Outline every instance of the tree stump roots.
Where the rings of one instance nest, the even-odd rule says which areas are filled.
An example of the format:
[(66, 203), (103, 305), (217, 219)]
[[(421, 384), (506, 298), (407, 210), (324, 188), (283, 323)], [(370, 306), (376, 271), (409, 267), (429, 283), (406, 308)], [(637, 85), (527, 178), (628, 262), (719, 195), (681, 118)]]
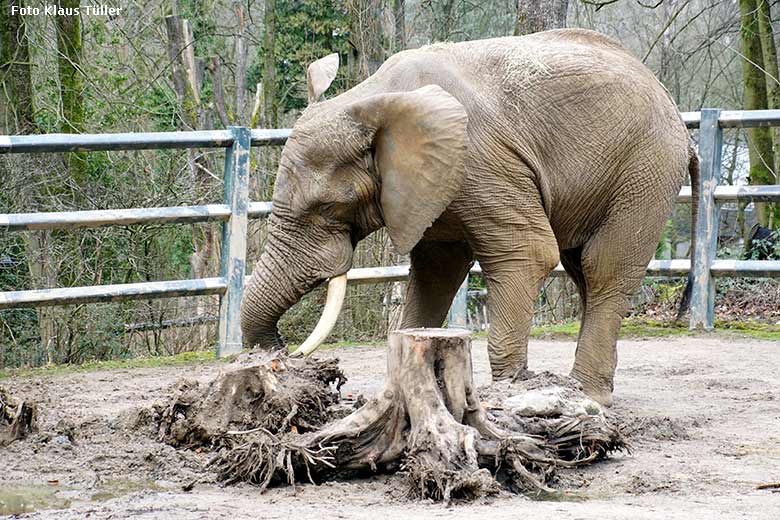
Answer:
[[(470, 334), (466, 331), (447, 329), (408, 329), (390, 333), (386, 381), (383, 390), (354, 413), (305, 434), (271, 432), (264, 428), (245, 433), (232, 449), (223, 451), (211, 462), (222, 481), (247, 481), (260, 486), (301, 481), (320, 482), (329, 479), (400, 470), (404, 473), (410, 497), (449, 501), (496, 493), (502, 488), (524, 493), (552, 493), (547, 483), (554, 468), (590, 462), (621, 446), (612, 435), (603, 436), (606, 442), (591, 442), (592, 450), (560, 450), (587, 420), (570, 418), (545, 425), (553, 430), (545, 435), (533, 435), (502, 429), (490, 421), (476, 394), (472, 374)], [(603, 432), (596, 429), (596, 441)]]

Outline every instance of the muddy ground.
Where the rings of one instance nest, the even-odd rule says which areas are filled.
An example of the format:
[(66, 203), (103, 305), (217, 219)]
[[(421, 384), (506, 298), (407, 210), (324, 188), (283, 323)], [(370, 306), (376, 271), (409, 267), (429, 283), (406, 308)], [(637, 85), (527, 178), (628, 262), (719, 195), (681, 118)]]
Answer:
[[(149, 437), (147, 430), (135, 428), (141, 410), (167, 394), (178, 377), (211, 380), (224, 365), (218, 363), (185, 367), (87, 372), (1, 381), (11, 392), (39, 402), (41, 432), (0, 450), (0, 514), (22, 513), (31, 518), (257, 518), (427, 518), (434, 517), (473, 518), (602, 518), (780, 518), (780, 492), (755, 489), (760, 484), (780, 482), (780, 344), (755, 340), (703, 337), (674, 339), (621, 341), (614, 407), (609, 412), (622, 423), (633, 451), (593, 466), (560, 472), (561, 486), (571, 490), (567, 500), (542, 502), (505, 494), (469, 504), (448, 506), (405, 499), (397, 476), (380, 476), (366, 480), (272, 489), (263, 494), (246, 485), (225, 488), (209, 483), (197, 483), (190, 492), (181, 488), (198, 478), (207, 454), (176, 450)], [(380, 388), (384, 375), (384, 349), (376, 347), (352, 347), (319, 354), (339, 358), (349, 379), (342, 392), (369, 395)], [(530, 346), (530, 369), (566, 373), (572, 362), (575, 345), (571, 341), (533, 341)], [(473, 347), (476, 384), (490, 383), (485, 342), (477, 339)]]

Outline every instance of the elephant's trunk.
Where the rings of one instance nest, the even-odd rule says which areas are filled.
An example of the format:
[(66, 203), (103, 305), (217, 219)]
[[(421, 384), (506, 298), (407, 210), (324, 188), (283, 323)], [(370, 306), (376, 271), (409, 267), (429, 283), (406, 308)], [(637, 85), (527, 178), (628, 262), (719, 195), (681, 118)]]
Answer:
[(343, 301), (346, 288), (346, 272), (351, 266), (352, 248), (349, 236), (329, 233), (314, 234), (315, 228), (309, 228), (310, 234), (301, 233), (298, 226), (273, 217), (269, 224), (272, 230), (264, 250), (252, 274), (251, 280), (245, 291), (241, 307), (241, 325), (244, 344), (250, 348), (259, 348), (269, 350), (285, 347), (276, 325), (284, 313), (325, 279), (331, 278), (328, 296), (323, 316), (311, 336), (302, 346), (306, 347), (299, 354), (309, 354), (326, 338), (336, 321)]
[(254, 270), (249, 284), (244, 293), (241, 309), (241, 325), (244, 344), (251, 348), (256, 347), (268, 350), (283, 348), (284, 344), (278, 331), (277, 324), (282, 315), (317, 284), (319, 280), (307, 280), (299, 266), (289, 265), (289, 256), (286, 260), (273, 245), (273, 240), (270, 240)]

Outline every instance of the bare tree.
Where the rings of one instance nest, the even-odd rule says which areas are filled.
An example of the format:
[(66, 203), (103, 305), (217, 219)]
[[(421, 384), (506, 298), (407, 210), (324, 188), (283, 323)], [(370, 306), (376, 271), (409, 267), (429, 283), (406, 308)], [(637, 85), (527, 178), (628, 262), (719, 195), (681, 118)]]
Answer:
[(277, 96), (275, 50), (276, 20), (276, 0), (264, 0), (264, 24), (263, 47), (264, 52), (263, 59), (262, 94), (262, 109), (263, 117), (260, 119), (263, 125), (268, 128), (275, 128), (278, 124), (278, 103)]
[(522, 35), (557, 28), (561, 28), (566, 26), (566, 19), (569, 0), (516, 0), (516, 12), (517, 12), (514, 35)]
[[(758, 20), (762, 52), (767, 94), (767, 108), (780, 109), (780, 75), (778, 71), (778, 59), (774, 32), (771, 19), (771, 8), (768, 0), (756, 0), (757, 6), (756, 16)], [(777, 174), (780, 170), (780, 132), (776, 127), (770, 129), (774, 162), (770, 164), (773, 171), (772, 179), (766, 178), (767, 183), (780, 183), (780, 178)], [(780, 204), (768, 204), (766, 210), (769, 226), (780, 230)]]
[(395, 23), (391, 25), (385, 22), (392, 17), (393, 0), (346, 0), (346, 7), (349, 14), (351, 34), (350, 43), (354, 51), (349, 64), (352, 79), (356, 82), (361, 81), (375, 72), (387, 57), (395, 39)]
[[(57, 38), (58, 64), (58, 70), (62, 111), (61, 118), (61, 131), (65, 133), (81, 133), (84, 129), (85, 118), (83, 94), (84, 88), (82, 65), (82, 49), (81, 20), (79, 16), (54, 16)], [(85, 181), (86, 155), (82, 153), (74, 152), (65, 155), (66, 163), (72, 177), (78, 185), (83, 185)], [(81, 0), (59, 0), (58, 4), (63, 8), (75, 9), (79, 7)]]
[[(0, 105), (3, 127), (0, 131), (7, 134), (23, 134), (36, 133), (38, 129), (35, 120), (35, 106), (33, 92), (32, 66), (26, 24), (19, 13), (11, 14), (11, 6), (20, 6), (19, 0), (0, 0), (0, 91), (4, 99)], [(52, 173), (56, 167), (51, 156), (39, 160), (26, 160), (24, 156), (8, 156), (0, 164), (0, 176), (9, 183), (5, 186), (13, 186), (15, 179), (17, 199), (24, 207), (33, 208), (37, 206), (35, 188), (39, 183), (38, 172), (45, 171)], [(22, 234), (31, 285), (35, 288), (47, 288), (56, 286), (58, 269), (53, 257), (50, 231), (44, 230)], [(55, 309), (43, 307), (37, 310), (40, 341), (49, 362), (53, 361), (53, 348), (56, 341)]]
[[(744, 108), (748, 110), (766, 109), (768, 105), (767, 98), (767, 84), (765, 72), (763, 67), (765, 63), (761, 39), (757, 0), (740, 0), (741, 24), (741, 48), (743, 60)], [(774, 184), (774, 174), (772, 170), (775, 163), (773, 155), (771, 133), (769, 128), (752, 128), (747, 131), (750, 163), (750, 171), (749, 175), (751, 184)], [(756, 205), (759, 222), (766, 227), (773, 224), (769, 206), (764, 203), (760, 203)]]

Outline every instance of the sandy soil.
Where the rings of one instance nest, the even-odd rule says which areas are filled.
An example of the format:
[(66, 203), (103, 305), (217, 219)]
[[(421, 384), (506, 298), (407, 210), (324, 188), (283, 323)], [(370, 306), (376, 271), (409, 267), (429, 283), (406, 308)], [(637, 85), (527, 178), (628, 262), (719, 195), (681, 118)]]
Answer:
[[(260, 495), (252, 486), (224, 487), (200, 482), (188, 493), (181, 486), (196, 478), (207, 455), (177, 450), (153, 441), (145, 430), (134, 428), (140, 410), (166, 395), (177, 378), (212, 379), (220, 369), (220, 364), (173, 368), (104, 371), (2, 381), (12, 393), (40, 402), (42, 433), (0, 449), (0, 514), (27, 511), (30, 518), (271, 518), (427, 518), (436, 517), (501, 519), (506, 518), (657, 518), (780, 518), (780, 492), (755, 489), (761, 483), (780, 482), (780, 344), (750, 340), (705, 337), (621, 342), (614, 407), (609, 412), (624, 425), (633, 452), (590, 467), (561, 472), (561, 484), (572, 491), (571, 500), (552, 502), (532, 501), (524, 497), (503, 495), (464, 505), (445, 506), (426, 502), (409, 502), (401, 493), (397, 476), (379, 476), (369, 480), (274, 489)], [(384, 376), (384, 349), (361, 347), (327, 352), (321, 355), (339, 357), (350, 380), (342, 392), (371, 394), (380, 387)], [(565, 373), (571, 365), (575, 346), (572, 342), (532, 341), (530, 347), (531, 369)], [(474, 342), (475, 378), (478, 384), (489, 384), (485, 341)]]

